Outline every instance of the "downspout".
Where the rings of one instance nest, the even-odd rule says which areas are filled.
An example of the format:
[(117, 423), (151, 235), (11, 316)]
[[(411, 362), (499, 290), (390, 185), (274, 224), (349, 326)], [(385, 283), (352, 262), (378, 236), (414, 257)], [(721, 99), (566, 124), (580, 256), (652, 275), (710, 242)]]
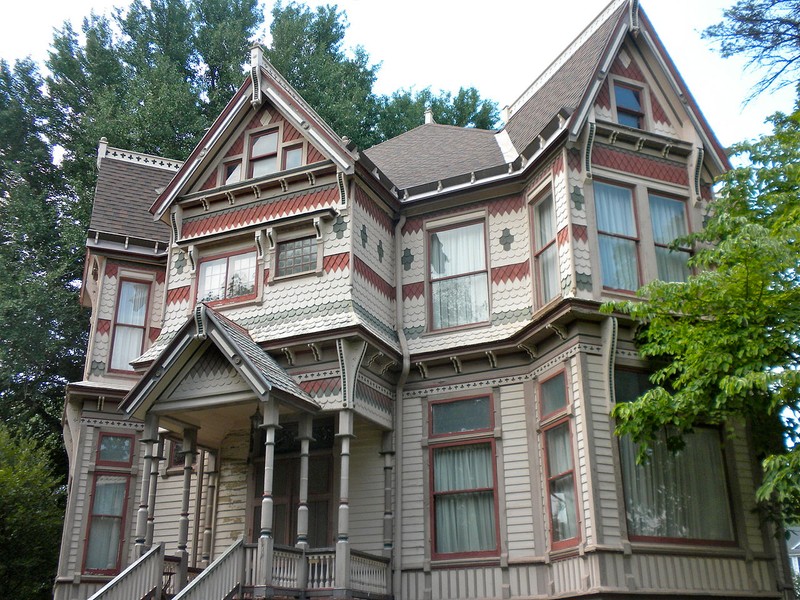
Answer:
[(402, 239), (402, 229), (406, 221), (406, 216), (401, 214), (395, 226), (395, 273), (396, 329), (402, 355), (402, 367), (396, 386), (395, 421), (394, 425), (395, 439), (395, 465), (394, 518), (393, 571), (392, 593), (395, 598), (399, 598), (399, 593), (401, 589), (402, 559), (402, 513), (400, 499), (402, 484), (402, 464), (403, 448), (402, 444), (403, 430), (403, 420), (401, 412), (404, 388), (410, 369), (410, 357), (408, 346), (403, 327), (404, 319), (402, 283), (402, 272), (403, 266), (401, 261)]

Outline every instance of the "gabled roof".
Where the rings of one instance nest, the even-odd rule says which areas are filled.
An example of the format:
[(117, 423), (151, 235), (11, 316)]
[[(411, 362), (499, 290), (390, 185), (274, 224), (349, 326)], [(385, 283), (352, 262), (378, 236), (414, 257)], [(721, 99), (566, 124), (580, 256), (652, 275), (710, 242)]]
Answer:
[(166, 224), (154, 221), (149, 211), (150, 206), (175, 175), (182, 163), (174, 160), (108, 147), (105, 140), (101, 140), (98, 155), (99, 169), (90, 224), (90, 237), (94, 237), (93, 233), (114, 234), (144, 241), (169, 243), (170, 231)]
[(154, 361), (149, 368), (124, 399), (120, 407), (130, 416), (141, 418), (180, 374), (183, 368), (196, 353), (204, 350), (204, 345), (214, 346), (230, 363), (252, 390), (255, 397), (263, 400), (272, 395), (284, 402), (304, 411), (317, 411), (320, 407), (279, 365), (254, 342), (246, 330), (203, 303), (197, 305), (193, 314)]

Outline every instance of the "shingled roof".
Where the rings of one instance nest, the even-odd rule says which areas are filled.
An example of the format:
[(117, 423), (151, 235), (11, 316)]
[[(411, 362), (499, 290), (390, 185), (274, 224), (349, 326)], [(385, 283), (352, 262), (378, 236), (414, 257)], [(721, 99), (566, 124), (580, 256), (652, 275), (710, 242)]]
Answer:
[(149, 209), (161, 190), (169, 183), (174, 176), (179, 162), (155, 157), (147, 157), (147, 161), (135, 159), (144, 156), (109, 148), (101, 159), (90, 225), (90, 231), (124, 236), (143, 240), (168, 242), (170, 238), (169, 226), (159, 221), (154, 221)]

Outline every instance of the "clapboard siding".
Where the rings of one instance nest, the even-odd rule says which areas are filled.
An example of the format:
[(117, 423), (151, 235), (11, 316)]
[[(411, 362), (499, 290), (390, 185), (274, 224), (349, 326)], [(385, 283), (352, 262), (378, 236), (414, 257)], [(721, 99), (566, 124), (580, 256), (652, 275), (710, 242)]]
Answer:
[(418, 398), (404, 398), (401, 415), (403, 422), (403, 448), (401, 469), (402, 469), (402, 486), (399, 491), (402, 514), (402, 542), (401, 549), (403, 566), (412, 568), (421, 566), (426, 552), (425, 530), (423, 452), (421, 442), (423, 431), (423, 414), (422, 401)]
[(471, 567), (434, 570), (431, 574), (431, 597), (439, 599), (456, 598), (463, 600), (494, 598), (500, 598), (502, 594), (502, 575), (500, 567)]
[(350, 539), (352, 548), (380, 555), (383, 548), (384, 478), (383, 457), (380, 453), (382, 432), (373, 425), (363, 421), (358, 421), (355, 428), (355, 438), (351, 443), (350, 479), (351, 483), (350, 498)]
[(249, 447), (249, 433), (245, 431), (239, 431), (228, 434), (221, 445), (217, 501), (215, 523), (215, 531), (213, 547), (213, 556), (218, 556), (240, 537), (246, 535), (246, 529), (248, 481), (248, 470), (247, 459)]

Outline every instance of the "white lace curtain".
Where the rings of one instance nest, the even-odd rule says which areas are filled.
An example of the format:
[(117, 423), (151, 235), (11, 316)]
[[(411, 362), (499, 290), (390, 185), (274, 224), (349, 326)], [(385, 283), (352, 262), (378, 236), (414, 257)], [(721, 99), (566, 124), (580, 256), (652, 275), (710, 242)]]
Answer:
[(546, 441), (549, 483), (552, 535), (554, 541), (570, 539), (577, 536), (577, 518), (576, 511), (572, 453), (570, 445), (571, 440), (568, 423), (565, 423), (546, 431)]
[(650, 212), (654, 238), (657, 264), (659, 278), (665, 281), (686, 281), (689, 271), (687, 264), (689, 256), (688, 251), (677, 250), (673, 251), (666, 247), (679, 237), (685, 236), (687, 232), (685, 206), (682, 201), (651, 194), (649, 200)]
[(541, 250), (555, 239), (555, 215), (553, 197), (549, 195), (536, 205), (536, 242), (539, 283), (541, 287), (541, 298), (543, 302), (547, 302), (557, 294), (559, 289), (559, 278), (557, 258), (557, 245), (553, 243), (543, 251)]
[(595, 205), (601, 258), (601, 267), (604, 286), (615, 289), (636, 290), (639, 286), (639, 275), (637, 249), (635, 239), (625, 239), (637, 237), (637, 232), (633, 207), (632, 192), (628, 188), (596, 182), (594, 186)]
[(90, 570), (114, 570), (118, 564), (122, 518), (127, 482), (127, 478), (123, 476), (100, 475), (96, 479), (92, 511), (92, 515), (85, 567)]

